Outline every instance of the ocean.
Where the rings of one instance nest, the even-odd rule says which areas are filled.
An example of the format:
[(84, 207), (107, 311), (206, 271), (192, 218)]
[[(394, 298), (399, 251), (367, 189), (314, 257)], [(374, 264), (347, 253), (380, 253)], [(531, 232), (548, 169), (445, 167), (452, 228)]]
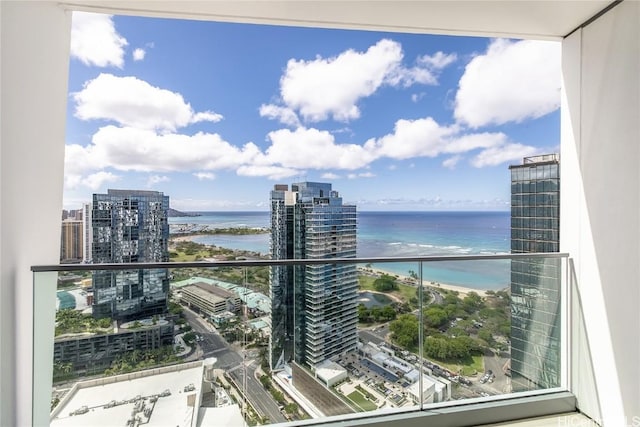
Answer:
[[(385, 257), (508, 253), (510, 244), (510, 212), (358, 212), (358, 232), (357, 257)], [(508, 260), (424, 263), (423, 276), (425, 280), (480, 289), (503, 289), (509, 285), (510, 264)], [(212, 228), (246, 227), (255, 228), (269, 228), (269, 212), (201, 212), (199, 217), (171, 217), (168, 222), (174, 227), (180, 224), (206, 225)], [(244, 236), (210, 235), (193, 237), (194, 241), (204, 244), (263, 253), (269, 253), (269, 234)], [(385, 263), (373, 266), (398, 274), (408, 275), (410, 271), (419, 272), (418, 263)]]

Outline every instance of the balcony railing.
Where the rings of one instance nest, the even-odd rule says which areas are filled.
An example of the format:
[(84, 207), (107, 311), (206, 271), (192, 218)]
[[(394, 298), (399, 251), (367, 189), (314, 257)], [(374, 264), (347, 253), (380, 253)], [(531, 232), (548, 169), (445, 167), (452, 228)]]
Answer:
[[(568, 254), (530, 254), (301, 260), (250, 260), (213, 262), (55, 265), (31, 267), (34, 274), (34, 423), (56, 426), (113, 424), (124, 425), (218, 425), (224, 417), (248, 425), (278, 423), (311, 424), (351, 420), (352, 425), (405, 424), (429, 415), (431, 425), (471, 425), (574, 410), (569, 381), (569, 321), (571, 293), (568, 289)], [(305, 268), (320, 265), (350, 266), (360, 286), (355, 299), (351, 288), (342, 289), (329, 272), (325, 282), (318, 271), (306, 282)], [(460, 411), (477, 411), (466, 421), (452, 421)], [(342, 269), (339, 281), (353, 282), (354, 278)], [(277, 270), (293, 270), (288, 274), (275, 274)], [(282, 279), (269, 285), (269, 277)]]

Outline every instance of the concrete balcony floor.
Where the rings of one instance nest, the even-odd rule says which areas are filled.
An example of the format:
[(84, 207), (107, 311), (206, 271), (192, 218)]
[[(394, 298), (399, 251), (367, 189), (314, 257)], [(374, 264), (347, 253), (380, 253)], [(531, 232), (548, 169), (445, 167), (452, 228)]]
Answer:
[(481, 427), (595, 427), (600, 426), (595, 421), (579, 413), (566, 413), (557, 415), (533, 418), (517, 421), (513, 421), (494, 424), (486, 424)]

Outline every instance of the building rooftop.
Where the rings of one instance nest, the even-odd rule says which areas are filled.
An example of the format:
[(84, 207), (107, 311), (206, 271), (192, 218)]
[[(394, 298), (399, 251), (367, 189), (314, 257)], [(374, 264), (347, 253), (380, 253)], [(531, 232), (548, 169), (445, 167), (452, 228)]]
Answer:
[(76, 383), (51, 414), (50, 425), (53, 427), (90, 426), (94, 427), (119, 425), (124, 427), (133, 416), (138, 417), (146, 427), (163, 426), (175, 426), (184, 427), (196, 425), (199, 405), (203, 372), (202, 362), (193, 362), (163, 368)]
[[(445, 386), (441, 384), (437, 387), (438, 381), (426, 375), (423, 375), (422, 378), (423, 401), (428, 401), (437, 389), (440, 389)], [(417, 400), (419, 400), (420, 392), (420, 381), (417, 381), (405, 390), (412, 395)]]
[(219, 427), (223, 426), (232, 427), (236, 427), (244, 426), (245, 422), (238, 405), (232, 405), (210, 408), (201, 408), (200, 411), (198, 423), (199, 426), (215, 426)]
[(325, 382), (332, 382), (333, 379), (346, 375), (346, 369), (334, 362), (328, 360), (316, 366), (316, 372), (317, 376)]
[(221, 300), (225, 300), (230, 298), (234, 298), (237, 296), (235, 294), (226, 290), (213, 285), (201, 282), (197, 282), (183, 288), (182, 291), (189, 291), (194, 293), (200, 296), (210, 298), (213, 296), (218, 298)]

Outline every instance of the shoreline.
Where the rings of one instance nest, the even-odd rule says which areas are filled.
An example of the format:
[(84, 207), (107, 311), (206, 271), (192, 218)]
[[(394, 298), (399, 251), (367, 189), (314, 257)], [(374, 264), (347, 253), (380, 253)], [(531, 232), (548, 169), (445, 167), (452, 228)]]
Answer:
[[(450, 291), (455, 291), (464, 297), (466, 295), (470, 292), (474, 292), (485, 298), (487, 289), (477, 289), (460, 285), (456, 285), (438, 282), (427, 279), (423, 279), (423, 286), (435, 289), (444, 289)], [(379, 276), (383, 274), (398, 278), (401, 283), (409, 285), (417, 285), (417, 280), (412, 279), (410, 276), (401, 274), (375, 267), (358, 267), (358, 272), (371, 272)], [(193, 241), (193, 238), (209, 236), (206, 234), (191, 234), (189, 235), (170, 235), (170, 242), (174, 243), (188, 241)], [(205, 245), (216, 247), (215, 245)]]
[(177, 242), (192, 241), (194, 237), (200, 237), (207, 236), (204, 234), (192, 234), (188, 235), (170, 235), (169, 240), (171, 242)]
[[(438, 282), (427, 280), (422, 281), (423, 286), (435, 289), (444, 289), (450, 291), (455, 291), (464, 297), (470, 292), (474, 292), (482, 297), (486, 297), (486, 290), (467, 287), (458, 285), (454, 285)], [(417, 286), (418, 281), (413, 279), (409, 276), (399, 274), (378, 268), (370, 267), (359, 267), (358, 271), (369, 271), (379, 276), (385, 274), (393, 277), (397, 277), (400, 282), (404, 284)]]

